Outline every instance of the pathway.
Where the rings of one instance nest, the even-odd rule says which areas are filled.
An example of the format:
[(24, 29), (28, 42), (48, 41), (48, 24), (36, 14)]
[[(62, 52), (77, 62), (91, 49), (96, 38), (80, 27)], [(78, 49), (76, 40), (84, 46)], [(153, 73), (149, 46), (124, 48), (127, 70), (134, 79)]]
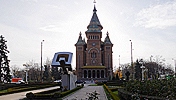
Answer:
[(87, 92), (88, 93), (95, 92), (95, 91), (99, 93), (101, 95), (98, 95), (98, 100), (108, 100), (106, 96), (106, 94), (104, 90), (103, 86), (88, 86), (88, 84), (84, 84), (86, 85), (81, 89), (70, 95), (63, 98), (63, 100), (88, 100)]

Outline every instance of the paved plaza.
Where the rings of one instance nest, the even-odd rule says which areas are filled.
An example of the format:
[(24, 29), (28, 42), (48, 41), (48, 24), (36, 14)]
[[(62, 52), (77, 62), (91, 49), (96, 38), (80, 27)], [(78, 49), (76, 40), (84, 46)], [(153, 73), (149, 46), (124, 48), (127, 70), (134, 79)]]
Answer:
[(98, 98), (98, 100), (108, 100), (106, 96), (106, 94), (104, 90), (103, 86), (88, 86), (88, 84), (84, 84), (86, 85), (81, 89), (72, 94), (67, 96), (62, 99), (65, 100), (88, 100), (88, 96), (87, 93), (91, 93), (97, 91), (95, 92), (99, 93)]

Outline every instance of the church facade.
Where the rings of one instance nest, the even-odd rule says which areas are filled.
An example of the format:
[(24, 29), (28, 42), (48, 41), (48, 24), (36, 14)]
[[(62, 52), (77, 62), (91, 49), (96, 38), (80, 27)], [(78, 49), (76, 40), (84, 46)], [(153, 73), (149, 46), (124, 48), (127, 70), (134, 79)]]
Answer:
[(108, 31), (105, 38), (103, 42), (101, 39), (102, 39), (102, 31), (103, 27), (100, 22), (99, 20), (96, 12), (97, 12), (96, 8), (94, 5), (93, 14), (93, 15), (88, 26), (87, 27), (87, 31), (85, 32), (87, 41), (84, 40), (82, 36), (82, 33), (80, 32), (77, 43), (75, 44), (76, 50), (76, 72), (78, 80), (85, 80), (83, 81), (90, 80), (95, 80), (102, 81), (111, 80), (113, 73), (113, 53), (112, 49), (113, 45), (111, 42)]

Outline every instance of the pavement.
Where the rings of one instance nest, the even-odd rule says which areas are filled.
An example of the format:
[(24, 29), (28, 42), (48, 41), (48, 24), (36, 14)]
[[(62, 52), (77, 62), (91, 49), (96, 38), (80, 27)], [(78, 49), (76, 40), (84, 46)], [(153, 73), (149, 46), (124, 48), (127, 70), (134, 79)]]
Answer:
[(86, 93), (91, 93), (96, 91), (99, 95), (97, 95), (98, 97), (99, 98), (95, 100), (108, 100), (105, 92), (103, 86), (89, 86), (89, 84), (85, 84), (83, 88), (75, 92), (74, 93), (67, 96), (61, 99), (64, 100), (88, 100), (88, 94)]
[[(96, 91), (99, 95), (97, 95), (98, 99), (95, 100), (108, 100), (105, 92), (103, 86), (88, 86), (91, 84), (84, 84), (84, 87), (81, 89), (75, 92), (74, 93), (67, 96), (61, 99), (64, 100), (88, 100), (88, 93), (91, 93)], [(57, 86), (56, 87), (52, 87), (43, 89), (34, 90), (28, 91), (17, 93), (5, 95), (0, 96), (0, 100), (19, 100), (26, 97), (26, 93), (33, 92), (31, 93), (36, 93), (40, 92), (54, 89), (59, 88), (61, 87)]]
[(33, 92), (31, 93), (36, 93), (44, 91), (46, 91), (54, 89), (60, 88), (60, 86), (56, 86), (54, 87), (47, 88), (41, 89), (33, 90), (22, 92), (11, 94), (4, 95), (0, 96), (0, 100), (18, 100), (22, 99), (26, 97), (26, 93)]

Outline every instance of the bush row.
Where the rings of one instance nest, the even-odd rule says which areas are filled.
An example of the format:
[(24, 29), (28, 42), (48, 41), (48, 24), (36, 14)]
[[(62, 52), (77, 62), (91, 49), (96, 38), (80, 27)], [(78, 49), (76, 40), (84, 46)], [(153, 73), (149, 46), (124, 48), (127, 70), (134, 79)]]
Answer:
[(116, 80), (112, 81), (108, 81), (106, 84), (108, 86), (120, 86), (124, 84), (126, 82), (123, 80)]
[(43, 86), (47, 85), (51, 85), (55, 86), (59, 84), (49, 83), (39, 83), (41, 84), (37, 83), (26, 84), (22, 84), (8, 83), (4, 84), (0, 83), (0, 91), (3, 90), (5, 90), (9, 88), (15, 88), (13, 89), (17, 88), (30, 87)]
[[(121, 90), (121, 95), (125, 95), (127, 96), (121, 96), (124, 97), (128, 97), (127, 94), (131, 95), (131, 97), (137, 97), (137, 96), (139, 97), (144, 96), (142, 97), (148, 96), (146, 97), (156, 98), (153, 100), (159, 100), (163, 98), (168, 99), (172, 99), (170, 100), (176, 99), (176, 79), (171, 79), (169, 80), (153, 80), (139, 81), (135, 80), (127, 82), (125, 86), (124, 84), (124, 91), (128, 91), (126, 92), (122, 92)], [(130, 93), (127, 93), (128, 92)]]
[(31, 99), (34, 100), (37, 99), (35, 100), (39, 99), (43, 99), (41, 100), (47, 99), (54, 100), (58, 99), (57, 100), (60, 98), (60, 99), (67, 95), (69, 95), (69, 94), (74, 92), (82, 88), (82, 86), (81, 86), (74, 88), (74, 89), (62, 92), (57, 92), (49, 94), (41, 94), (37, 93), (35, 94), (31, 92), (26, 94), (27, 99)]
[(0, 95), (2, 95), (14, 93), (27, 91), (35, 89), (42, 89), (43, 88), (55, 86), (56, 85), (36, 85), (38, 86), (33, 87), (35, 86), (31, 87), (25, 86), (21, 87), (19, 86), (11, 88), (5, 89), (7, 90), (2, 90), (0, 91)]
[(120, 100), (108, 87), (105, 83), (103, 86), (110, 94), (113, 99), (114, 100)]
[(131, 93), (127, 91), (125, 91), (125, 90), (121, 88), (122, 89), (118, 89), (118, 94), (120, 98), (120, 100), (139, 100), (137, 99), (142, 100), (166, 100), (168, 99), (160, 97), (154, 96), (142, 95), (135, 93)]

